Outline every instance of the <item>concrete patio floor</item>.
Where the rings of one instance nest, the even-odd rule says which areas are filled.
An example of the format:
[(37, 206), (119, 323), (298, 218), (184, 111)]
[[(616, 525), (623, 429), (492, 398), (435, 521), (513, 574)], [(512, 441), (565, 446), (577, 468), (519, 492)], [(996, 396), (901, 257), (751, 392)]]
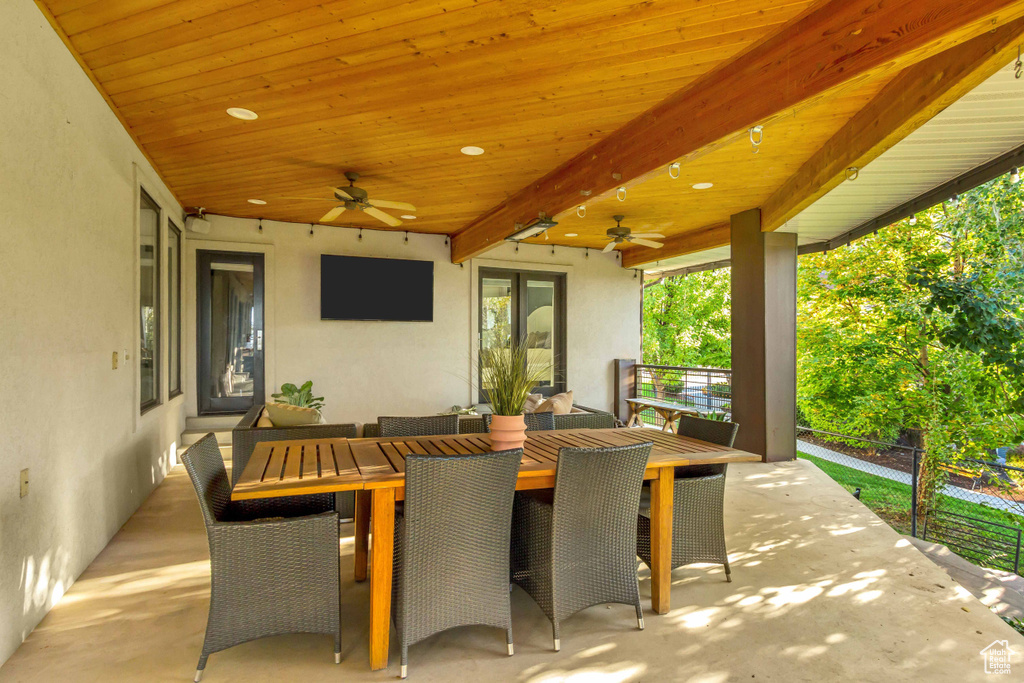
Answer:
[[(593, 681), (603, 683), (642, 680), (683, 681), (966, 681), (987, 679), (979, 651), (998, 638), (1024, 653), (1024, 640), (907, 541), (807, 461), (733, 466), (728, 474), (726, 526), (735, 582), (726, 584), (720, 567), (693, 566), (674, 571), (671, 613), (660, 617), (649, 612), (650, 588), (646, 568), (639, 572), (648, 628), (637, 632), (630, 606), (593, 607), (562, 623), (562, 652), (550, 651), (550, 626), (538, 608), (518, 587), (512, 595), (516, 656), (506, 657), (502, 631), (468, 627), (440, 634), (410, 648), (410, 681)], [(136, 513), (0, 671), (2, 681), (190, 681), (203, 639), (209, 593), (208, 550), (200, 512), (186, 473), (179, 465)], [(390, 669), (371, 673), (367, 654), (368, 584), (352, 582), (352, 537), (342, 539), (343, 662), (335, 666), (329, 637), (306, 635), (276, 637), (250, 643), (211, 656), (204, 681), (380, 681), (398, 673), (394, 636)], [(1011, 665), (1024, 673), (1024, 656), (1016, 655)]]

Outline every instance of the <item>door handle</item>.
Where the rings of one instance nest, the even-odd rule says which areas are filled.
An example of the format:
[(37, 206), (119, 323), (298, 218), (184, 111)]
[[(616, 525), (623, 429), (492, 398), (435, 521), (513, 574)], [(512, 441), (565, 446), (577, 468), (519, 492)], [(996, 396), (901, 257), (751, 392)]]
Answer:
[(257, 330), (256, 335), (256, 351), (263, 351), (263, 330)]

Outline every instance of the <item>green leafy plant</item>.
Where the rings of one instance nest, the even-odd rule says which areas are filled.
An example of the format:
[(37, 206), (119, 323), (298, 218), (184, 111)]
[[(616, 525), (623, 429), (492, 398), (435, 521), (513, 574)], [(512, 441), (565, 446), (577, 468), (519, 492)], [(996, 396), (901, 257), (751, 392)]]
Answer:
[(552, 367), (550, 361), (538, 361), (531, 357), (528, 341), (524, 338), (516, 342), (509, 342), (507, 346), (492, 346), (481, 350), (481, 381), (486, 390), (494, 415), (511, 416), (523, 414), (526, 400), (532, 389), (549, 376)]
[(271, 394), (277, 402), (302, 407), (313, 408), (319, 410), (323, 409), (323, 397), (314, 397), (312, 390), (312, 381), (308, 380), (300, 387), (290, 383), (283, 384), (280, 393)]

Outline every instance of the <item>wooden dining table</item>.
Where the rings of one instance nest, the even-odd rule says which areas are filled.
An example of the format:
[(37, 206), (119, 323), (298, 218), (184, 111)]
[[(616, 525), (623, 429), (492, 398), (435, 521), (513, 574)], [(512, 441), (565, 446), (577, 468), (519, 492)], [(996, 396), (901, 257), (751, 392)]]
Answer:
[[(236, 500), (356, 490), (355, 547), (355, 580), (366, 580), (368, 559), (370, 567), (370, 660), (372, 670), (387, 668), (388, 660), (394, 542), (393, 536), (395, 503), (405, 497), (405, 456), (409, 454), (473, 454), (491, 450), (487, 434), (352, 439), (316, 439), (258, 443), (231, 495)], [(558, 451), (563, 448), (620, 446), (645, 442), (654, 443), (644, 478), (651, 481), (651, 608), (660, 615), (670, 610), (672, 525), (674, 466), (761, 461), (755, 454), (649, 428), (628, 429), (584, 429), (528, 432), (516, 490), (553, 488)]]

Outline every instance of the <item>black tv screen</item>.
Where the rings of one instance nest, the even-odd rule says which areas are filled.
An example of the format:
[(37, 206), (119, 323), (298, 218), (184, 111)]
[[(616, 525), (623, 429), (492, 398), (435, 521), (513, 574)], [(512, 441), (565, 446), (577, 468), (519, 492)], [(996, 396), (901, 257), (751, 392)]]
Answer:
[(433, 262), (429, 261), (342, 256), (322, 254), (321, 259), (321, 319), (326, 320), (400, 321), (433, 321)]

